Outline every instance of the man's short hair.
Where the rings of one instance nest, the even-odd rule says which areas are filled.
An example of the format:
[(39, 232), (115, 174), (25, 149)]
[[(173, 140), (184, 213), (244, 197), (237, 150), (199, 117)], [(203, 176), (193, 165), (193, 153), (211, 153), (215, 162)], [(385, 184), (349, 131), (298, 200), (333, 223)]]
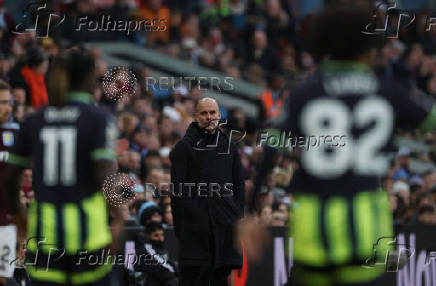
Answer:
[(197, 113), (199, 103), (204, 100), (207, 99), (209, 99), (215, 101), (215, 102), (219, 108), (218, 102), (215, 99), (207, 97), (202, 97), (204, 98), (201, 98), (195, 101), (194, 109), (194, 113)]
[(163, 230), (163, 226), (162, 223), (156, 222), (153, 221), (153, 222), (148, 223), (145, 227), (145, 233), (149, 235), (158, 230)]

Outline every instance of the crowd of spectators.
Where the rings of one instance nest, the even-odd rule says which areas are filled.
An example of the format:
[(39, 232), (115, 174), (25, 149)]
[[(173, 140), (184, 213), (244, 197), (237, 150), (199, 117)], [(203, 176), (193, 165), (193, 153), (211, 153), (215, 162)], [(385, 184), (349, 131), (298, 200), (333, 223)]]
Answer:
[[(17, 31), (17, 26), (24, 18), (14, 17), (0, 0), (0, 78), (11, 84), (14, 101), (13, 121), (21, 122), (25, 116), (49, 103), (44, 78), (52, 58), (64, 50), (85, 41), (127, 41), (160, 51), (166, 55), (222, 72), (227, 76), (248, 81), (275, 92), (288, 88), (292, 97), (292, 87), (316, 71), (316, 61), (304, 47), (305, 39), (312, 16), (300, 16), (297, 0), (187, 0), (183, 1), (141, 0), (124, 0), (106, 1), (78, 0), (71, 3), (59, 1), (48, 1), (49, 12), (58, 15), (66, 15), (65, 21), (57, 27), (50, 27), (49, 37), (37, 37), (46, 31), (47, 17), (40, 17), (40, 30)], [(161, 225), (165, 228), (172, 227), (171, 196), (176, 186), (171, 186), (169, 154), (175, 143), (181, 139), (193, 118), (196, 101), (204, 95), (204, 90), (198, 84), (189, 87), (181, 85), (166, 90), (150, 86), (145, 79), (152, 74), (152, 68), (134, 63), (125, 69), (115, 72), (114, 79), (127, 71), (136, 75), (137, 83), (126, 90), (115, 86), (115, 95), (104, 82), (110, 66), (95, 47), (92, 51), (100, 78), (94, 93), (95, 104), (112, 113), (117, 119), (119, 135), (116, 148), (119, 171), (133, 181), (134, 198), (122, 207), (127, 225), (150, 226), (144, 241), (150, 240), (153, 235), (161, 234)], [(388, 192), (395, 223), (399, 225), (436, 225), (436, 133), (422, 134), (407, 130), (396, 130), (399, 135), (430, 146), (430, 151), (418, 151), (403, 147), (392, 154), (392, 165), (386, 177), (380, 179), (380, 187)], [(375, 70), (379, 75), (399, 77), (406, 88), (416, 89), (436, 96), (436, 27), (425, 33), (426, 11), (422, 11), (415, 22), (397, 38), (391, 38), (374, 53)], [(279, 156), (277, 165), (261, 184), (255, 215), (262, 226), (287, 226), (293, 204), (292, 194), (287, 194), (287, 187), (299, 165), (298, 159), (292, 151)], [(228, 123), (226, 128), (248, 131), (245, 137), (240, 143), (240, 156), (244, 170), (247, 210), (252, 197), (256, 173), (262, 157), (262, 149), (259, 145), (259, 130), (265, 118), (248, 118), (241, 107), (223, 111)], [(163, 31), (138, 31), (128, 34), (124, 31), (76, 31), (78, 17), (97, 20), (108, 14), (113, 20), (162, 19), (167, 28)], [(20, 200), (25, 207), (33, 198), (31, 169), (22, 174)], [(417, 160), (433, 167), (416, 172), (410, 160)], [(174, 277), (172, 266), (159, 270), (170, 282)], [(154, 247), (166, 255), (162, 247)], [(139, 253), (145, 249), (135, 249)]]
[[(47, 104), (48, 100), (44, 79), (51, 58), (63, 50), (84, 41), (100, 40), (127, 41), (155, 49), (172, 57), (181, 59), (222, 72), (235, 78), (243, 79), (267, 88), (273, 79), (281, 79), (279, 88), (290, 87), (292, 97), (292, 86), (314, 72), (317, 62), (304, 48), (304, 38), (312, 17), (299, 15), (297, 1), (263, 0), (210, 0), (198, 1), (127, 0), (105, 1), (78, 0), (71, 3), (48, 1), (49, 8), (61, 15), (66, 15), (65, 23), (50, 30), (50, 37), (38, 38), (35, 30), (16, 32), (16, 24), (23, 19), (14, 19), (0, 0), (0, 77), (11, 83), (14, 100), (14, 121), (21, 122), (24, 116)], [(143, 225), (160, 221), (166, 226), (172, 226), (169, 153), (193, 119), (195, 101), (203, 96), (202, 87), (195, 85), (189, 89), (182, 85), (159, 94), (143, 80), (153, 72), (149, 67), (137, 65), (129, 67), (138, 80), (128, 97), (117, 101), (103, 87), (105, 73), (110, 68), (98, 49), (92, 49), (101, 80), (94, 93), (96, 104), (109, 111), (117, 118), (119, 134), (117, 148), (119, 171), (128, 175), (135, 183), (135, 197), (125, 206), (125, 219)], [(416, 154), (405, 148), (400, 149), (393, 159), (391, 171), (380, 183), (389, 192), (395, 221), (400, 224), (422, 223), (436, 225), (435, 199), (436, 191), (436, 173), (434, 167), (436, 160), (436, 133), (418, 134), (405, 130), (398, 130), (399, 135), (423, 142), (433, 147), (433, 151)], [(379, 49), (374, 51), (374, 62), (377, 74), (402, 78), (406, 88), (417, 88), (436, 97), (436, 28), (425, 33), (425, 18), (429, 11), (422, 11), (415, 21), (399, 39), (391, 38)], [(291, 152), (280, 156), (278, 165), (263, 183), (257, 202), (258, 222), (264, 225), (286, 226), (293, 197), (286, 194), (286, 187), (298, 165), (297, 157)], [(251, 195), (256, 168), (260, 161), (262, 148), (257, 144), (256, 126), (262, 125), (259, 118), (248, 118), (241, 108), (227, 110), (228, 127), (240, 130), (251, 130), (240, 144), (240, 155), (245, 172), (247, 203)], [(75, 31), (77, 16), (87, 16), (91, 19), (100, 19), (102, 14), (109, 15), (114, 19), (163, 19), (167, 27), (162, 31), (138, 31), (127, 35), (125, 31)], [(433, 168), (417, 174), (409, 166), (410, 157), (433, 164)], [(26, 171), (21, 198), (24, 205), (32, 198), (31, 179)]]

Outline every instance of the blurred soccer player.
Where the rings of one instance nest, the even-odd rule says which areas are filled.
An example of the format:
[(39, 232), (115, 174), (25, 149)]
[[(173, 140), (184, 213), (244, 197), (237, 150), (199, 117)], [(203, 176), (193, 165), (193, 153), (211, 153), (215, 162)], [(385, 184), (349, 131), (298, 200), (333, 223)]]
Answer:
[[(108, 285), (108, 274), (111, 270), (111, 265), (104, 263), (88, 264), (78, 258), (81, 253), (101, 255), (102, 249), (111, 244), (111, 235), (108, 223), (108, 210), (101, 189), (102, 183), (107, 176), (115, 171), (113, 144), (116, 137), (116, 128), (108, 114), (94, 106), (92, 93), (96, 81), (94, 60), (83, 51), (75, 50), (62, 55), (55, 59), (50, 68), (48, 79), (49, 106), (42, 108), (25, 119), (20, 130), (18, 140), (11, 153), (8, 162), (14, 164), (10, 171), (8, 185), (15, 216), (22, 215), (17, 204), (17, 180), (20, 168), (32, 166), (33, 172), (33, 188), (35, 192), (35, 200), (29, 207), (27, 229), (28, 233), (26, 269), (32, 280), (32, 285)], [(120, 230), (121, 220), (120, 208), (114, 209), (116, 230)]]
[[(277, 130), (289, 132), (294, 136), (323, 140), (310, 150), (303, 148), (300, 154), (301, 167), (293, 175), (290, 188), (293, 193), (295, 201), (291, 216), (290, 234), (293, 238), (293, 254), (294, 264), (291, 275), (291, 285), (370, 285), (377, 282), (386, 270), (385, 261), (387, 252), (393, 242), (392, 216), (386, 192), (380, 190), (378, 182), (388, 171), (390, 161), (388, 153), (391, 149), (395, 128), (418, 128), (423, 131), (433, 131), (436, 127), (436, 107), (433, 99), (417, 92), (412, 93), (391, 79), (377, 78), (370, 68), (371, 49), (377, 45), (377, 36), (362, 34), (362, 30), (369, 22), (370, 11), (365, 9), (337, 8), (324, 11), (318, 17), (313, 27), (313, 53), (324, 60), (315, 75), (293, 91), (285, 109), (285, 117)], [(346, 144), (335, 144), (336, 136), (346, 136)]]
[(5, 285), (8, 278), (12, 277), (14, 270), (14, 263), (12, 263), (15, 259), (15, 251), (17, 239), (17, 231), (16, 227), (13, 223), (6, 201), (3, 184), (4, 180), (5, 162), (7, 161), (9, 154), (8, 150), (13, 146), (19, 127), (17, 123), (9, 122), (9, 120), (12, 110), (12, 97), (9, 85), (1, 79), (0, 82), (0, 252), (1, 256), (0, 265), (0, 285)]

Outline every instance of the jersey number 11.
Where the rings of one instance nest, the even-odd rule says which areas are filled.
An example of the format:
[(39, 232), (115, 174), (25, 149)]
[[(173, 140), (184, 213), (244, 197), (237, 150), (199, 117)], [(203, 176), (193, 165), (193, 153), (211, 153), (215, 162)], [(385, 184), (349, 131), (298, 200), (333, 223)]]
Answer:
[[(46, 186), (56, 186), (54, 185), (73, 186), (76, 182), (76, 145), (77, 130), (73, 127), (46, 127), (41, 130), (40, 138), (43, 143), (43, 181)], [(60, 166), (58, 166), (58, 162), (60, 162)]]

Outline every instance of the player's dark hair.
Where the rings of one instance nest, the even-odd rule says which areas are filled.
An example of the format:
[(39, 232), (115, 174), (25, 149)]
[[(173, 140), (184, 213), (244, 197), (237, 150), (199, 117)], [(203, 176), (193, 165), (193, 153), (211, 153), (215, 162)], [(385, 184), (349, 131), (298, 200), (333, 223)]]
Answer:
[(149, 222), (145, 227), (145, 232), (146, 234), (150, 234), (156, 231), (157, 230), (163, 230), (163, 226), (162, 223), (156, 222)]
[(49, 101), (51, 105), (58, 106), (63, 106), (65, 102), (65, 96), (68, 91), (69, 87), (69, 77), (67, 67), (68, 67), (66, 59), (60, 55), (55, 58), (49, 67), (47, 75), (47, 92), (49, 97)]
[[(365, 34), (367, 25), (373, 22), (371, 18), (372, 13), (371, 9), (365, 9), (361, 7), (342, 7), (338, 8), (334, 7), (326, 9), (316, 16), (315, 20), (311, 27), (311, 30), (308, 41), (308, 49), (318, 61), (327, 58), (338, 60), (355, 60), (371, 48), (376, 47), (382, 42), (382, 35), (370, 34)], [(369, 6), (363, 6), (366, 8)]]
[(6, 90), (10, 91), (11, 89), (10, 85), (5, 81), (1, 79), (0, 80), (0, 90)]
[(93, 93), (95, 86), (96, 80), (94, 76), (95, 72), (95, 63), (90, 54), (83, 50), (72, 50), (56, 57), (51, 64), (48, 72), (47, 87), (50, 103), (50, 105), (61, 107), (65, 104), (66, 94), (71, 91)]

